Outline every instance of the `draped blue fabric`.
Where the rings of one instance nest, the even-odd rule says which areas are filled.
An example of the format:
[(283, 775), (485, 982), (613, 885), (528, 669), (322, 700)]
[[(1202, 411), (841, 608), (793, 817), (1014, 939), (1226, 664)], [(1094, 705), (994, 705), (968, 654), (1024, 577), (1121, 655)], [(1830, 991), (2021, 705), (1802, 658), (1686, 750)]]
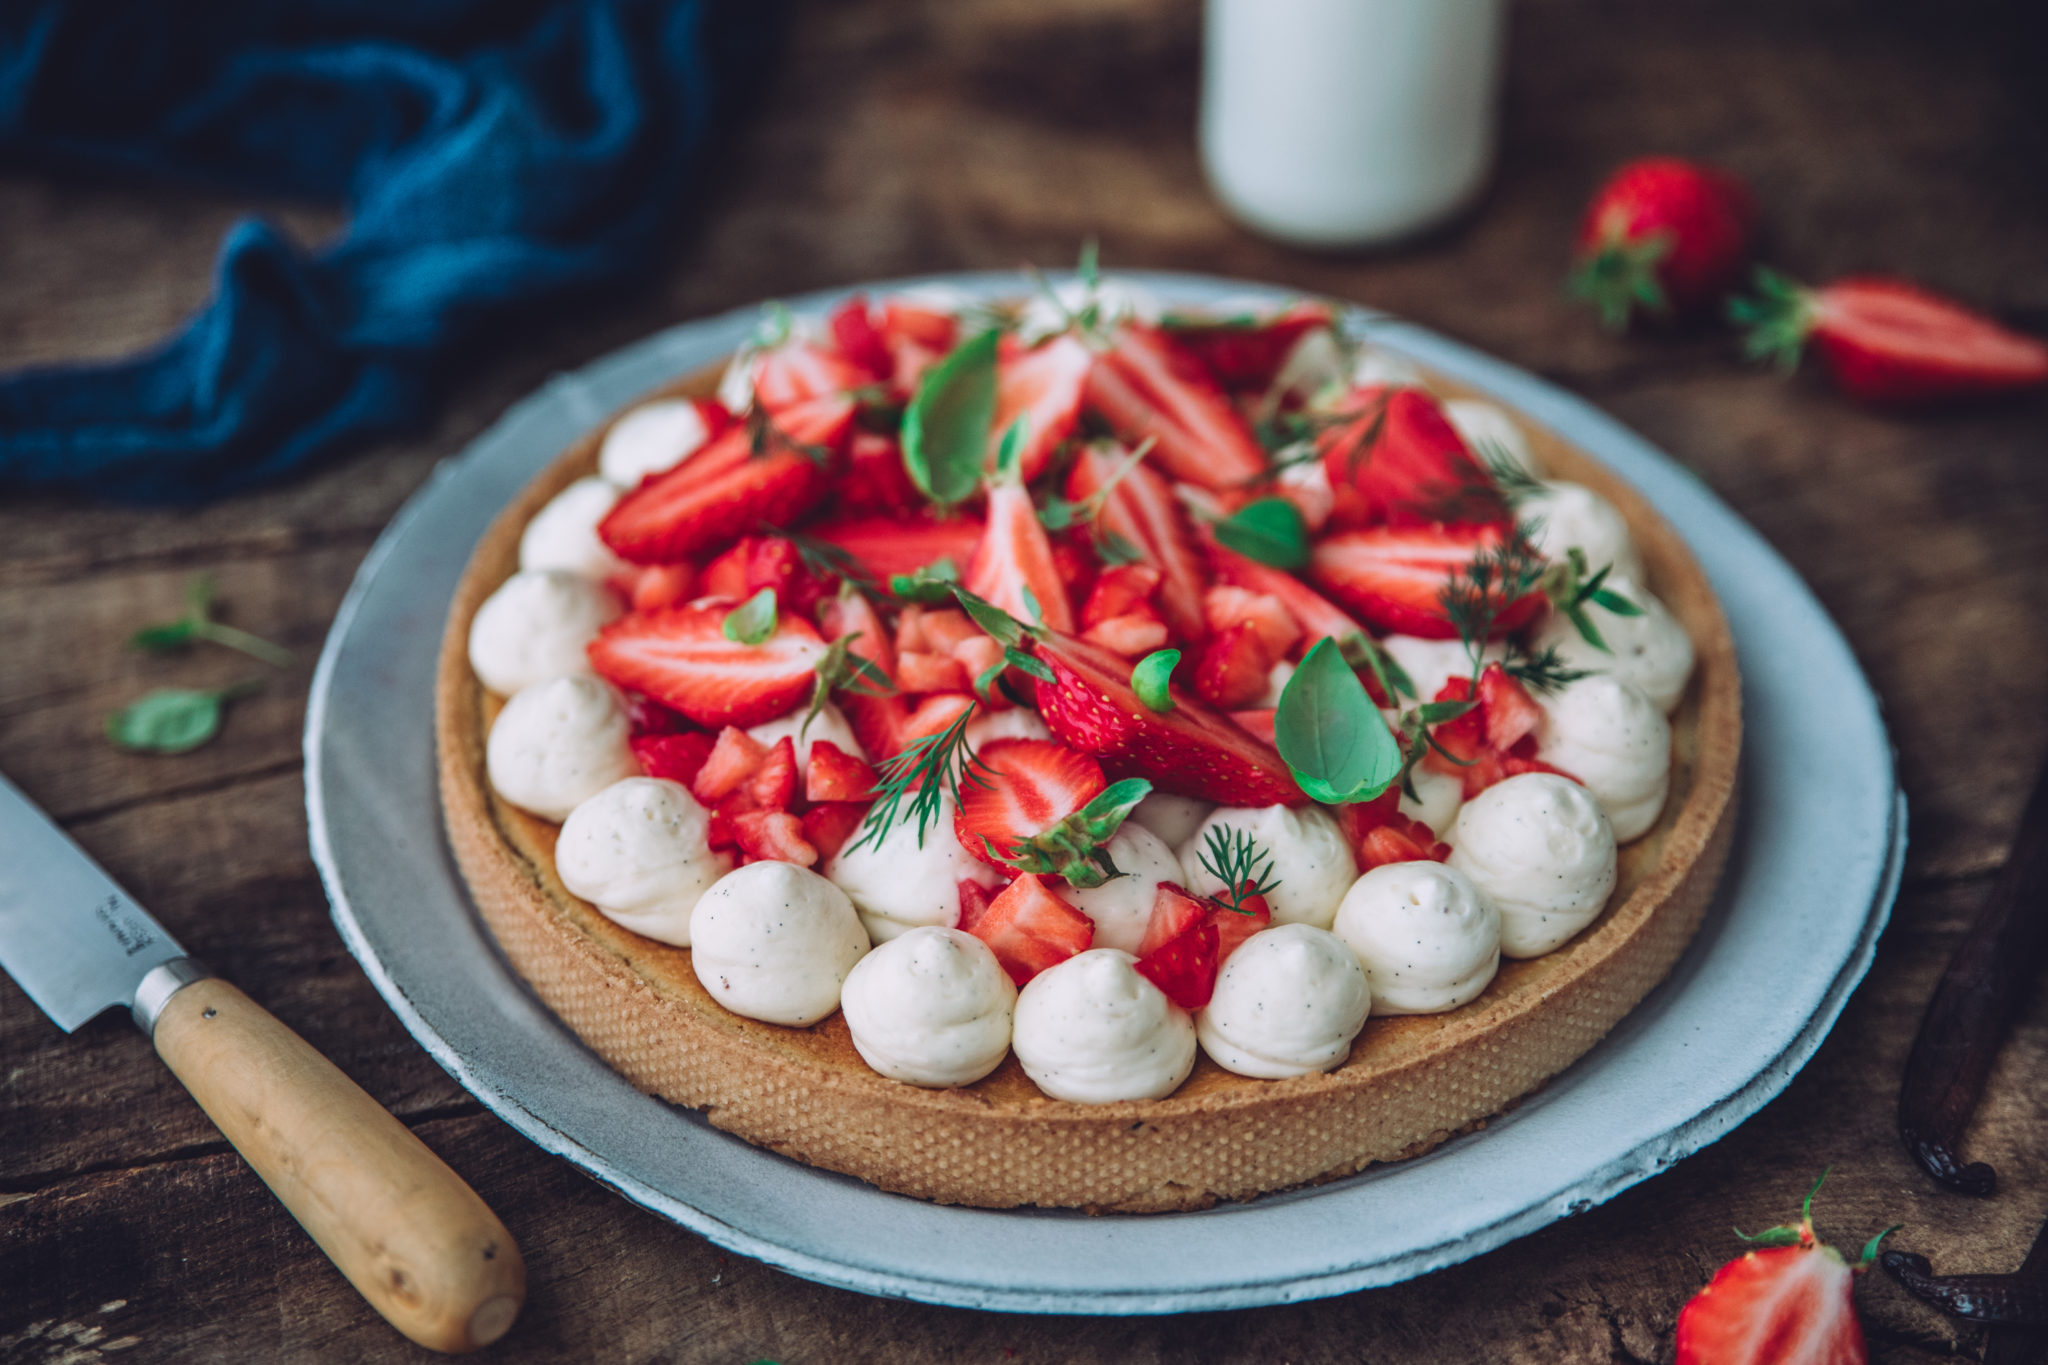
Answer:
[(183, 501), (250, 487), (425, 416), (445, 360), (455, 349), (489, 345), (491, 325), (535, 304), (567, 304), (643, 271), (701, 186), (710, 133), (771, 56), (779, 7), (770, 0), (354, 0), (206, 0), (202, 3), (49, 0), (0, 8), (0, 162), (12, 170), (60, 167), (341, 201), (349, 216), (342, 237), (309, 253), (253, 217), (233, 227), (220, 250), (213, 299), (161, 348), (119, 363), (45, 368), (0, 375), (0, 490), (63, 489), (125, 499)]

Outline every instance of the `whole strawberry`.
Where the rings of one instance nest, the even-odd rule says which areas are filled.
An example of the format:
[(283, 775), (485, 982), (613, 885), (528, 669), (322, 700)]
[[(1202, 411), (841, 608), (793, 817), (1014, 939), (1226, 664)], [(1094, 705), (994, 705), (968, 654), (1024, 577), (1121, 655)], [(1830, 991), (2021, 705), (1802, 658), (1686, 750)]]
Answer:
[(1775, 1227), (1747, 1240), (1757, 1247), (1727, 1264), (1682, 1309), (1677, 1322), (1675, 1365), (1866, 1365), (1868, 1352), (1852, 1301), (1853, 1279), (1868, 1267), (1890, 1228), (1872, 1237), (1852, 1266), (1833, 1248), (1817, 1242), (1809, 1213), (1820, 1180), (1806, 1196), (1799, 1225)]
[(1754, 203), (1747, 186), (1724, 171), (1680, 158), (1652, 157), (1625, 163), (1595, 194), (1581, 226), (1568, 287), (1573, 295), (1592, 304), (1605, 328), (1624, 331), (1638, 310), (1664, 318), (1695, 314), (1725, 294), (1747, 256), (1754, 223)]

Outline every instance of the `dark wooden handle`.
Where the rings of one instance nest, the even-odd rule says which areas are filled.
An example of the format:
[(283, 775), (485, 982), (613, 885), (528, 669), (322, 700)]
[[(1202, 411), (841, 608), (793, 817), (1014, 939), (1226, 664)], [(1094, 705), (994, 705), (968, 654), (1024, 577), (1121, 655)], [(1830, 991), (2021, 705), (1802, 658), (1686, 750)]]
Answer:
[(179, 990), (164, 1007), (152, 1033), (157, 1051), (213, 1121), (367, 1301), (411, 1340), (440, 1352), (463, 1352), (487, 1345), (507, 1332), (523, 1303), (526, 1271), (509, 1232), (473, 1190), (401, 1123), (296, 1034), (226, 981), (208, 978)]

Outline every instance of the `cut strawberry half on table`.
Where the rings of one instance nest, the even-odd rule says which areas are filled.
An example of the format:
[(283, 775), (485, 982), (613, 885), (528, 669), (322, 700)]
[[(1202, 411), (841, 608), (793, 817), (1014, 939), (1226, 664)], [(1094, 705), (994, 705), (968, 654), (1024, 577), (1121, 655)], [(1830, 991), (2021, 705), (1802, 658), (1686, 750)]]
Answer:
[(1202, 363), (1205, 368), (1228, 392), (1262, 394), (1270, 387), (1301, 340), (1312, 331), (1334, 326), (1335, 312), (1328, 304), (1303, 300), (1262, 318), (1214, 321), (1206, 319), (1167, 320), (1162, 327), (1177, 345)]
[(1495, 524), (1510, 521), (1510, 511), (1487, 471), (1472, 454), (1433, 396), (1418, 388), (1365, 387), (1348, 394), (1339, 411), (1355, 414), (1348, 424), (1328, 430), (1317, 442), (1327, 477), (1333, 489), (1350, 488), (1362, 499), (1369, 517), (1397, 526), (1455, 523)]
[(1037, 876), (1024, 872), (982, 909), (967, 931), (986, 942), (1006, 971), (1020, 987), (1045, 969), (1087, 950), (1094, 940), (1093, 920), (1048, 889)]
[(1122, 538), (1162, 575), (1155, 597), (1161, 613), (1177, 637), (1191, 644), (1201, 641), (1208, 633), (1201, 603), (1207, 584), (1196, 542), (1183, 511), (1166, 480), (1149, 467), (1150, 456), (1133, 468), (1123, 469), (1129, 454), (1111, 447), (1091, 446), (1080, 453), (1067, 480), (1066, 497), (1077, 504), (1089, 499), (1112, 477), (1117, 481), (1105, 496), (1096, 520), (1098, 529)]
[(1872, 277), (1847, 278), (1814, 290), (1761, 268), (1757, 273), (1758, 296), (1733, 302), (1731, 316), (1751, 328), (1744, 345), (1751, 357), (1774, 359), (1786, 370), (1794, 369), (1809, 338), (1818, 348), (1837, 386), (1854, 398), (1877, 405), (1911, 405), (2025, 390), (2048, 384), (2048, 343), (2006, 328), (1990, 318), (1905, 281)]
[(1146, 706), (1130, 687), (1131, 662), (1091, 643), (1050, 632), (1035, 643), (1036, 654), (1053, 671), (1053, 680), (1035, 680), (1035, 697), (1045, 723), (1060, 740), (1098, 758), (1111, 776), (1145, 776), (1160, 790), (1235, 806), (1300, 805), (1308, 801), (1277, 752), (1177, 685), (1168, 685), (1173, 708), (1161, 714)]
[[(1365, 621), (1382, 630), (1427, 638), (1452, 639), (1459, 635), (1441, 598), (1447, 586), (1482, 552), (1501, 544), (1501, 532), (1495, 527), (1374, 527), (1332, 534), (1314, 547), (1311, 565), (1313, 578)], [(1503, 606), (1495, 614), (1491, 635), (1497, 638), (1526, 624), (1543, 605), (1543, 594), (1535, 590)]]
[(1225, 490), (1246, 485), (1264, 474), (1268, 462), (1251, 429), (1198, 359), (1176, 346), (1164, 331), (1131, 322), (1119, 327), (1089, 373), (1087, 403), (1121, 439), (1134, 446), (1148, 436), (1156, 439), (1156, 460), (1176, 478), (1206, 488)]
[(985, 526), (979, 518), (968, 516), (940, 519), (921, 517), (877, 516), (833, 520), (811, 528), (809, 533), (846, 551), (869, 579), (885, 587), (892, 576), (913, 574), (943, 558), (952, 560), (956, 571), (964, 568), (980, 544)]
[(599, 535), (616, 554), (633, 563), (673, 563), (717, 551), (762, 524), (786, 525), (802, 517), (827, 496), (853, 418), (853, 404), (844, 398), (832, 397), (800, 404), (779, 413), (761, 454), (754, 451), (755, 433), (747, 423), (730, 429), (691, 459), (665, 473), (651, 477), (617, 503), (599, 525)]
[(1027, 488), (1013, 479), (996, 482), (988, 491), (987, 520), (984, 532), (967, 566), (963, 583), (969, 590), (1027, 624), (1041, 624), (1057, 631), (1072, 632), (1076, 624), (1065, 586), (1057, 570), (1048, 538)]
[(806, 697), (814, 684), (814, 669), (826, 650), (814, 627), (789, 611), (779, 612), (773, 634), (758, 646), (728, 640), (722, 628), (733, 604), (712, 599), (651, 614), (627, 616), (606, 626), (589, 647), (589, 657), (598, 674), (619, 687), (642, 692), (704, 726), (749, 726), (784, 715)]
[(997, 448), (1013, 422), (1021, 418), (1026, 425), (1019, 455), (1019, 477), (1027, 483), (1043, 472), (1056, 449), (1073, 434), (1081, 415), (1084, 392), (1094, 356), (1080, 340), (1070, 335), (1059, 335), (1032, 349), (1008, 335), (999, 344), (996, 409), (990, 437), (989, 466), (993, 469)]
[(629, 740), (629, 747), (646, 776), (677, 782), (686, 787), (692, 786), (714, 748), (715, 742), (712, 736), (699, 730), (676, 733), (636, 735)]
[(1098, 761), (1055, 740), (1004, 739), (982, 745), (962, 782), (954, 829), (961, 846), (978, 859), (1007, 871), (1019, 869), (1085, 880), (1090, 872), (1098, 883), (1101, 876), (1089, 855), (1109, 834), (1096, 838), (1075, 817), (1108, 786)]

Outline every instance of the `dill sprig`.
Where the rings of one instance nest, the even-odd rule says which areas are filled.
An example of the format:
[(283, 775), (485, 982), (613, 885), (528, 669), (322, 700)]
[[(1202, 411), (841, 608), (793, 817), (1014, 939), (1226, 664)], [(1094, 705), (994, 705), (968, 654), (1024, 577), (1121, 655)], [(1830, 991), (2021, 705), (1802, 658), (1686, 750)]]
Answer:
[(1473, 664), (1472, 675), (1475, 686), (1485, 663), (1484, 648), (1501, 614), (1541, 585), (1548, 564), (1533, 547), (1527, 527), (1518, 524), (1499, 542), (1478, 551), (1471, 560), (1448, 580), (1438, 596), (1448, 618), (1466, 647)]
[(876, 583), (853, 554), (841, 546), (804, 533), (774, 526), (764, 521), (759, 524), (759, 533), (786, 539), (797, 552), (801, 561), (810, 572), (821, 577), (839, 577), (864, 590), (876, 590)]
[(1539, 651), (1513, 650), (1503, 664), (1504, 672), (1535, 691), (1547, 694), (1556, 692), (1570, 683), (1590, 675), (1588, 670), (1571, 667), (1561, 657), (1554, 646), (1547, 646)]
[(1544, 482), (1529, 472), (1500, 444), (1490, 440), (1482, 439), (1472, 443), (1472, 450), (1497, 490), (1511, 508), (1545, 491)]
[(1224, 889), (1213, 897), (1237, 913), (1252, 914), (1243, 903), (1251, 897), (1268, 895), (1282, 883), (1273, 876), (1273, 857), (1245, 831), (1227, 826), (1210, 828), (1199, 857), (1201, 867), (1222, 882)]
[(916, 739), (886, 762), (879, 771), (875, 801), (862, 824), (860, 836), (849, 848), (872, 844), (878, 851), (889, 830), (903, 819), (915, 820), (920, 848), (948, 795), (958, 804), (962, 772), (977, 786), (988, 782), (966, 738), (966, 728), (976, 709), (972, 704), (944, 730)]
[(1591, 573), (1583, 549), (1573, 546), (1564, 559), (1551, 563), (1541, 584), (1552, 605), (1568, 619), (1586, 642), (1605, 653), (1613, 653), (1587, 611), (1588, 605), (1598, 605), (1616, 616), (1633, 617), (1643, 615), (1642, 608), (1627, 597), (1604, 585), (1615, 567), (1610, 563)]

